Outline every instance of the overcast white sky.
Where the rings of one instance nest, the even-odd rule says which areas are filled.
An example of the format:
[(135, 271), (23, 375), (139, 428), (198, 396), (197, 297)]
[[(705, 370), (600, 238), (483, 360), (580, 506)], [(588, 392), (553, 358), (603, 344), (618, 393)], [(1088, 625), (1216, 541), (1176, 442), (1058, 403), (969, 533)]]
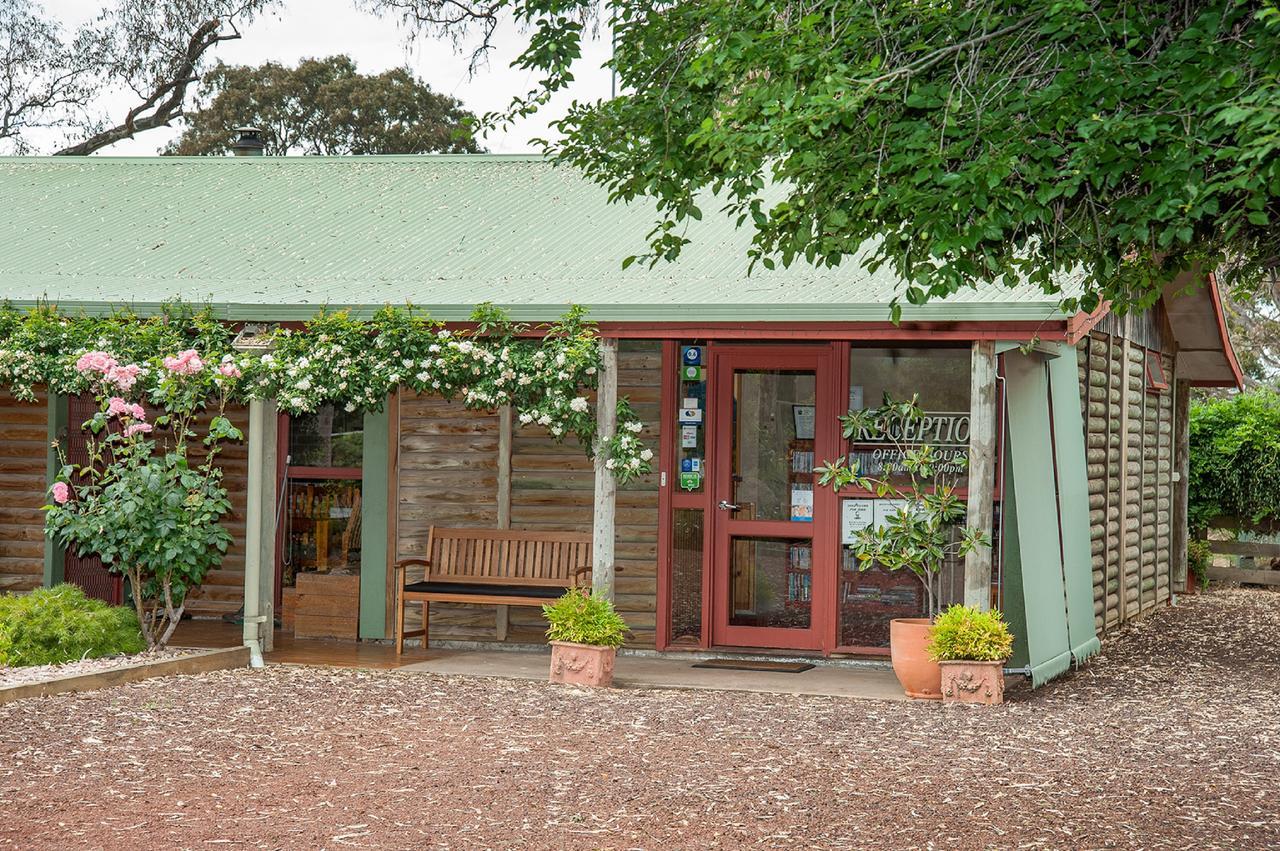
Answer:
[[(290, 65), (305, 57), (319, 57), (342, 53), (352, 56), (362, 73), (375, 73), (404, 64), (437, 91), (454, 95), (476, 114), (506, 107), (514, 94), (527, 92), (535, 80), (531, 74), (510, 69), (509, 64), (518, 53), (523, 42), (513, 25), (501, 28), (487, 68), (481, 68), (473, 78), (468, 75), (468, 56), (457, 53), (450, 42), (419, 38), (406, 45), (406, 33), (395, 21), (356, 9), (353, 0), (290, 0), (281, 9), (260, 18), (242, 31), (243, 39), (218, 44), (213, 57), (232, 64), (258, 64), (270, 60)], [(483, 142), (490, 151), (504, 153), (531, 151), (530, 139), (551, 136), (548, 123), (561, 115), (571, 100), (593, 100), (610, 96), (610, 74), (600, 67), (610, 53), (607, 35), (585, 45), (573, 89), (535, 117), (503, 133), (492, 134)], [(89, 0), (43, 0), (44, 7), (71, 29), (99, 13), (103, 4)], [(151, 155), (181, 131), (157, 129), (99, 152), (108, 155)], [(112, 114), (117, 121), (128, 106), (129, 98), (120, 98)], [(43, 150), (53, 146), (55, 137), (34, 139)]]

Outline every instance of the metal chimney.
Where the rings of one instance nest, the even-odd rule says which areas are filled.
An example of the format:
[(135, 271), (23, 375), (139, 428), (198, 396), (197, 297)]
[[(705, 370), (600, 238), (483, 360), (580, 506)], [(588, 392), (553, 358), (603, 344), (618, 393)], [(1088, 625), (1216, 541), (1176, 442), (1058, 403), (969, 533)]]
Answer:
[(238, 156), (263, 156), (265, 144), (262, 138), (262, 131), (255, 127), (245, 126), (236, 128), (237, 139), (232, 146), (233, 155)]

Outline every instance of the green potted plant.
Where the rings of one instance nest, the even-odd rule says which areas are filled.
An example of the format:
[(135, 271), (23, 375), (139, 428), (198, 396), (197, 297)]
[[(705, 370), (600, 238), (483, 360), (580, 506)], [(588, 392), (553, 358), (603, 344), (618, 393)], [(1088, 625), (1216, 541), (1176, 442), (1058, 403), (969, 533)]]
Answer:
[(572, 587), (555, 602), (542, 607), (548, 626), (546, 633), (552, 647), (550, 682), (606, 687), (611, 685), (617, 648), (624, 643), (627, 626), (609, 600)]
[(962, 558), (977, 546), (990, 546), (989, 536), (979, 529), (964, 526), (966, 504), (956, 493), (956, 481), (967, 466), (967, 457), (957, 452), (941, 450), (915, 436), (925, 431), (922, 427), (925, 416), (914, 398), (903, 403), (887, 400), (880, 408), (852, 411), (841, 417), (843, 437), (883, 447), (873, 470), (864, 470), (844, 457), (817, 468), (821, 484), (837, 491), (850, 486), (882, 500), (894, 500), (899, 507), (889, 513), (883, 524), (859, 530), (851, 546), (861, 571), (876, 568), (911, 573), (922, 585), (925, 617), (893, 619), (890, 624), (890, 652), (893, 669), (908, 696), (921, 699), (942, 699), (941, 670), (926, 652), (931, 626), (940, 604), (940, 572), (949, 559)]
[(927, 647), (928, 654), (941, 667), (942, 691), (944, 702), (995, 704), (1003, 703), (1003, 666), (1011, 652), (1013, 640), (999, 610), (984, 611), (964, 605), (952, 605), (935, 619)]

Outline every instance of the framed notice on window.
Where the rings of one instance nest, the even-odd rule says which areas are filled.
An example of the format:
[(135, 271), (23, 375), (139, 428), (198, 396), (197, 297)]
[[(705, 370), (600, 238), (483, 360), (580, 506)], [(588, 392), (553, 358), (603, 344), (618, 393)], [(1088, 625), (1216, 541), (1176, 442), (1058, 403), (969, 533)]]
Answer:
[(796, 439), (815, 439), (815, 428), (816, 410), (815, 406), (799, 405), (793, 405), (793, 411)]
[(857, 531), (873, 526), (874, 518), (874, 499), (844, 499), (841, 504), (841, 543), (847, 545), (854, 544)]

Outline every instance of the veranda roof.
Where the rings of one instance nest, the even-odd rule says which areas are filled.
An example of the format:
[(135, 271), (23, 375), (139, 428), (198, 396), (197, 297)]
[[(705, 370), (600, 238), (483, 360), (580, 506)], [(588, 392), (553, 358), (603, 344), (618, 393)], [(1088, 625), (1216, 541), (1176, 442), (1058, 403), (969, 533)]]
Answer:
[[(588, 305), (592, 319), (611, 322), (712, 321), (882, 321), (903, 284), (887, 267), (871, 274), (852, 260), (833, 270), (797, 263), (788, 269), (748, 271), (749, 232), (711, 208), (687, 230), (692, 243), (676, 263), (622, 265), (623, 258), (646, 251), (645, 237), (655, 221), (652, 203), (608, 204), (605, 191), (574, 172), (529, 155), (384, 156), (380, 157), (0, 158), (0, 297), (23, 307), (43, 299), (96, 311), (128, 303), (142, 312), (175, 297), (214, 304), (227, 319), (292, 320), (309, 318), (322, 304), (368, 312), (388, 303), (412, 303), (447, 321), (465, 319), (478, 302), (507, 306), (516, 320), (554, 319), (570, 304)], [(904, 305), (903, 319), (924, 321), (1062, 321), (1057, 297), (1034, 288), (986, 286), (918, 307)]]

